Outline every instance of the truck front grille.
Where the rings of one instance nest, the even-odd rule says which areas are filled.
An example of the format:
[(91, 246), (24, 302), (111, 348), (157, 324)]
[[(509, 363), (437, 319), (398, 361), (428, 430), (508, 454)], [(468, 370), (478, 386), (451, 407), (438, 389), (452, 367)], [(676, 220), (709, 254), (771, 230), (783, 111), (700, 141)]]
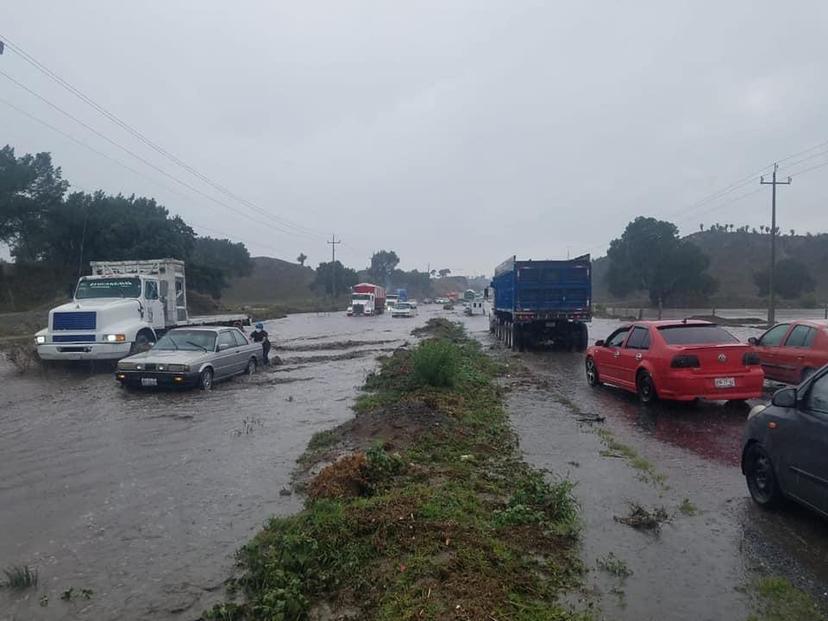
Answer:
[(85, 334), (83, 335), (53, 335), (52, 339), (54, 343), (55, 342), (64, 342), (68, 343), (79, 342), (95, 342), (95, 334)]
[(93, 311), (76, 311), (74, 312), (57, 312), (53, 313), (53, 320), (52, 329), (56, 331), (61, 330), (70, 330), (75, 331), (92, 330), (96, 330), (96, 313)]

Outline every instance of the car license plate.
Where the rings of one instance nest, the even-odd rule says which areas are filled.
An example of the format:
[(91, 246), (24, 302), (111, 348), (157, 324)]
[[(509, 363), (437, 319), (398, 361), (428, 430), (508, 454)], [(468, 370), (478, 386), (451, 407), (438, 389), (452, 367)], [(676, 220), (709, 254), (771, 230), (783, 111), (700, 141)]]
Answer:
[(156, 387), (157, 385), (157, 379), (155, 378), (141, 378), (141, 385), (147, 387)]
[(727, 377), (723, 378), (715, 378), (714, 382), (717, 389), (731, 388), (735, 387), (735, 378), (731, 377)]

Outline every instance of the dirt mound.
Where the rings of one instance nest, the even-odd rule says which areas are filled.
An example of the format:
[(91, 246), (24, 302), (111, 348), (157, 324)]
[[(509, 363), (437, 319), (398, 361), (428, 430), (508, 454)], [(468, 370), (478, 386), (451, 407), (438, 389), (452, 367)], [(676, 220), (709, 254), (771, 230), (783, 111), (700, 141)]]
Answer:
[(369, 485), (364, 473), (367, 462), (365, 452), (359, 452), (344, 456), (334, 463), (327, 466), (313, 479), (308, 487), (308, 495), (311, 499), (326, 498), (346, 498), (366, 495)]
[(424, 326), (414, 329), (411, 334), (418, 337), (430, 337), (444, 339), (452, 341), (458, 341), (465, 337), (463, 325), (457, 322), (453, 322), (444, 318), (433, 318), (428, 320)]
[(366, 448), (381, 438), (388, 450), (399, 450), (409, 448), (427, 432), (441, 426), (446, 426), (452, 423), (452, 419), (436, 411), (432, 406), (420, 400), (404, 402), (369, 412), (358, 413), (354, 419), (345, 423), (341, 428), (342, 435), (355, 446)]

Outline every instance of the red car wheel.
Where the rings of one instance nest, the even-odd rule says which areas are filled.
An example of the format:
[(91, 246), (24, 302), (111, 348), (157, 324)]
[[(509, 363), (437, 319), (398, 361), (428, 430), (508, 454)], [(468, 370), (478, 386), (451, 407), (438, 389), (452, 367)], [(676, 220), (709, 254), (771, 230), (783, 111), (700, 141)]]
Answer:
[(585, 362), (586, 374), (588, 384), (593, 387), (599, 386), (601, 383), (598, 371), (593, 359), (594, 358), (588, 357)]
[(647, 404), (651, 403), (657, 400), (657, 391), (651, 375), (646, 371), (640, 371), (637, 377), (636, 385), (638, 397), (642, 403)]

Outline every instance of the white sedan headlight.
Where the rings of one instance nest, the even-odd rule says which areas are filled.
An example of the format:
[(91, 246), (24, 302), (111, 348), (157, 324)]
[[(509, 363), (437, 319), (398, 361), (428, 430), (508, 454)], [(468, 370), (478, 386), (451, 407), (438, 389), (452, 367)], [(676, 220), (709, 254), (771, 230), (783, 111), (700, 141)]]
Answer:
[(120, 370), (136, 370), (138, 366), (136, 363), (132, 362), (119, 361), (116, 367)]
[(181, 364), (167, 364), (167, 370), (171, 372), (186, 372), (190, 370), (189, 365)]

